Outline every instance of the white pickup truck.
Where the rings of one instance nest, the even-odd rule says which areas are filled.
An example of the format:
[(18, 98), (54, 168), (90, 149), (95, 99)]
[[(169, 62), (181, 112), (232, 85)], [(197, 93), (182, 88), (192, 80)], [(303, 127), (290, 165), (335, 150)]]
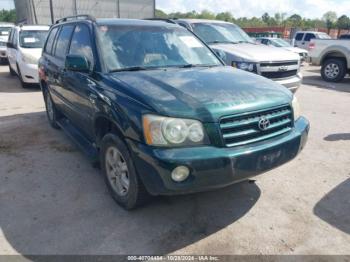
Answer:
[(338, 82), (344, 79), (346, 74), (350, 73), (350, 40), (313, 39), (309, 46), (309, 56), (310, 62), (314, 65), (322, 65), (321, 72), (322, 77), (325, 81), (332, 82)]

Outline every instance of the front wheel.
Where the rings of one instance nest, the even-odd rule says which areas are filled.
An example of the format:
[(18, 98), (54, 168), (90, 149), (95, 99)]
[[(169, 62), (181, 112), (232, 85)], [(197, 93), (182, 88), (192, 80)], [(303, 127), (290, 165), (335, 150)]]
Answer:
[(59, 129), (57, 122), (59, 114), (53, 102), (50, 94), (48, 90), (45, 90), (44, 92), (44, 96), (46, 109), (47, 117), (50, 124), (53, 128), (58, 129)]
[(138, 176), (134, 167), (132, 159), (126, 146), (120, 138), (113, 134), (107, 134), (102, 140), (100, 155), (101, 165), (105, 178), (105, 182), (113, 198), (119, 205), (128, 210), (132, 209), (142, 204), (148, 200), (150, 195), (149, 195), (142, 182)]
[(344, 78), (346, 74), (346, 65), (344, 60), (338, 59), (327, 59), (323, 64), (321, 70), (321, 74), (323, 79), (328, 82), (338, 82), (344, 79)]

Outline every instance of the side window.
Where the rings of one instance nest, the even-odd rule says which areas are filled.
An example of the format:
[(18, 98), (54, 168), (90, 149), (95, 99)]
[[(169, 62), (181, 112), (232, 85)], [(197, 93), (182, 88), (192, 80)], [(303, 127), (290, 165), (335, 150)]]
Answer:
[(70, 41), (71, 36), (74, 29), (74, 26), (72, 25), (66, 25), (68, 26), (63, 26), (59, 34), (58, 38), (56, 42), (55, 52), (55, 56), (64, 59), (67, 53), (68, 48)]
[(307, 33), (304, 39), (304, 41), (311, 41), (309, 40), (313, 39), (317, 37), (315, 35), (311, 33)]
[(80, 55), (86, 57), (92, 66), (94, 60), (93, 55), (91, 39), (89, 28), (85, 25), (81, 24), (76, 26), (74, 32), (71, 43), (70, 48), (69, 54), (78, 55)]
[(302, 39), (304, 34), (302, 33), (298, 33), (295, 38), (296, 41), (301, 41)]
[(46, 43), (44, 52), (48, 53), (49, 54), (53, 53), (52, 52), (52, 49), (55, 37), (57, 33), (58, 29), (58, 27), (51, 29), (50, 35), (49, 35)]
[(19, 46), (18, 45), (18, 34), (19, 34), (17, 30), (14, 30), (13, 35), (12, 42), (15, 47)]

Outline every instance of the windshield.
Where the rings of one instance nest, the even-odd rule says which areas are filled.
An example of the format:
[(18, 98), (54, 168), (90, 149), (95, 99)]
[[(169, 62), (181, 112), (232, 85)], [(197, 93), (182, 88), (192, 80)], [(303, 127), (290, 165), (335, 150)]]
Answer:
[(98, 35), (103, 58), (110, 72), (111, 71), (125, 70), (133, 68), (137, 70), (163, 67), (202, 66), (212, 66), (221, 65), (221, 63), (213, 53), (208, 48), (189, 32), (186, 29), (173, 27), (145, 26), (130, 25), (126, 26), (116, 25), (102, 25), (98, 27)]
[(8, 36), (10, 31), (12, 28), (10, 27), (0, 27), (0, 36)]
[(282, 39), (271, 39), (272, 44), (276, 46), (277, 47), (291, 47), (291, 45), (289, 43)]
[(318, 35), (319, 39), (331, 39), (331, 38), (328, 34), (324, 33), (319, 33)]
[(24, 48), (42, 48), (45, 42), (48, 32), (49, 31), (35, 30), (37, 31), (31, 30), (23, 30), (25, 31), (20, 31), (19, 38), (19, 42), (21, 47)]
[(239, 27), (233, 24), (225, 23), (195, 23), (193, 26), (194, 33), (204, 40), (207, 44), (218, 43), (254, 43), (254, 41)]

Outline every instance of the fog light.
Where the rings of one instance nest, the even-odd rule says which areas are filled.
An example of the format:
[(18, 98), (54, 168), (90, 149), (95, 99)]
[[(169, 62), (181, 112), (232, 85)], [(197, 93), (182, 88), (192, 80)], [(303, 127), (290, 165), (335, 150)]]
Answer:
[(184, 166), (180, 166), (176, 168), (175, 168), (172, 173), (171, 176), (173, 180), (177, 182), (181, 182), (188, 178), (190, 172), (188, 168)]

